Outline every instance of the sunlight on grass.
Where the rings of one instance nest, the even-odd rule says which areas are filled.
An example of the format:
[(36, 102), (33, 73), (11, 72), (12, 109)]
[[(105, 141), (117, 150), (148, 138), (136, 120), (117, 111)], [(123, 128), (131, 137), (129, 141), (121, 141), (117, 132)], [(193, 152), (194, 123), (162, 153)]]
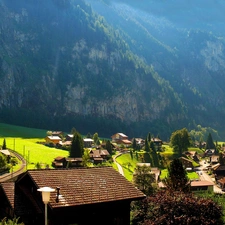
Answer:
[[(195, 172), (193, 171), (191, 172), (187, 172), (188, 178), (191, 180), (199, 179), (199, 175)], [(168, 174), (168, 170), (166, 169), (162, 169), (161, 172), (160, 178), (161, 180), (166, 178)]]
[[(35, 168), (35, 164), (38, 163), (42, 164), (44, 166), (49, 165), (51, 169), (52, 160), (53, 161), (57, 156), (61, 156), (66, 157), (69, 155), (68, 151), (56, 149), (57, 148), (51, 148), (47, 147), (42, 144), (37, 144), (38, 141), (46, 141), (43, 139), (34, 139), (12, 138), (8, 137), (10, 138), (5, 138), (7, 148), (14, 150), (20, 154), (27, 160), (28, 164), (27, 169), (33, 169)], [(3, 143), (3, 138), (0, 138), (0, 143)]]
[(123, 168), (124, 174), (127, 180), (132, 181), (133, 177), (133, 174), (135, 167), (136, 169), (136, 165), (138, 162), (134, 154), (133, 159), (132, 159), (130, 154), (129, 153), (127, 154), (123, 154), (120, 156), (116, 158), (116, 160)]

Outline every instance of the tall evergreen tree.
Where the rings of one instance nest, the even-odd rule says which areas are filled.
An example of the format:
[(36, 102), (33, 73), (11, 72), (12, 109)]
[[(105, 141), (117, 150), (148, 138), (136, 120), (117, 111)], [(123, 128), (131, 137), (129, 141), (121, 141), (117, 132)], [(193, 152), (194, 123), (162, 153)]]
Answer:
[(183, 166), (182, 162), (178, 159), (173, 159), (175, 160), (171, 161), (170, 165), (168, 168), (168, 175), (163, 181), (163, 182), (169, 190), (175, 191), (190, 192), (190, 182), (188, 178), (187, 173)]
[(135, 138), (133, 138), (133, 141), (132, 146), (134, 150), (137, 150), (137, 143)]
[(157, 152), (156, 151), (155, 145), (153, 141), (150, 141), (150, 148), (153, 152)]
[(206, 147), (204, 148), (209, 149), (216, 149), (216, 147), (213, 141), (211, 133), (209, 133), (207, 139), (206, 143)]
[(150, 141), (151, 143), (151, 133), (149, 132), (147, 138), (149, 143)]
[(110, 141), (108, 139), (106, 142), (106, 150), (110, 153), (108, 154), (112, 155), (112, 146)]
[(145, 150), (146, 152), (150, 152), (150, 149), (148, 139), (146, 136), (145, 145)]
[(71, 130), (71, 134), (75, 134), (77, 132), (75, 128), (73, 127)]
[(5, 138), (3, 141), (2, 149), (7, 149), (6, 142)]
[(72, 142), (70, 150), (70, 157), (75, 158), (81, 158), (83, 155), (84, 149), (83, 140), (81, 136), (78, 132), (75, 132), (73, 136)]

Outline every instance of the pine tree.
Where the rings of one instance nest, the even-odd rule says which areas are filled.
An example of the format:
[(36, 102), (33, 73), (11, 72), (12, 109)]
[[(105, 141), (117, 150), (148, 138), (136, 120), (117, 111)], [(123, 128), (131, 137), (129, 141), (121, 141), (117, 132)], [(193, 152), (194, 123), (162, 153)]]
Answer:
[(209, 149), (215, 149), (216, 148), (212, 138), (211, 133), (209, 133), (207, 139), (206, 143), (206, 147), (204, 148)]
[(3, 142), (2, 149), (7, 149), (6, 144), (6, 140), (4, 138)]
[(150, 149), (148, 139), (146, 136), (145, 145), (145, 150), (146, 152), (150, 152)]
[(106, 143), (106, 150), (110, 153), (108, 154), (112, 155), (112, 146), (109, 140), (107, 140)]
[(148, 135), (147, 140), (148, 138), (148, 142), (151, 142), (151, 133), (149, 131)]
[(84, 148), (83, 144), (83, 140), (81, 136), (78, 132), (75, 132), (73, 136), (72, 142), (70, 150), (70, 157), (75, 158), (81, 158), (83, 156)]
[(174, 159), (170, 164), (169, 168), (168, 169), (168, 175), (163, 181), (167, 188), (171, 190), (176, 191), (190, 192), (190, 182), (188, 178), (187, 173), (183, 166), (182, 162), (178, 159)]
[(137, 150), (137, 143), (135, 138), (133, 138), (133, 141), (132, 146), (134, 150)]

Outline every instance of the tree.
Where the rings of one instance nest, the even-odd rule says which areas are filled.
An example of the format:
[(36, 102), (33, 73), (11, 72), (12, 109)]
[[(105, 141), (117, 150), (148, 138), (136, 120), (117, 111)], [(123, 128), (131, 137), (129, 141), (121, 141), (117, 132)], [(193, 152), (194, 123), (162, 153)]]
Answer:
[(174, 152), (178, 153), (179, 156), (181, 156), (183, 152), (188, 150), (188, 146), (189, 147), (191, 143), (191, 139), (187, 129), (185, 128), (182, 129), (174, 132), (173, 132), (170, 138), (170, 143), (174, 149)]
[(88, 132), (88, 135), (87, 133), (86, 138), (92, 138), (92, 136), (90, 132)]
[(146, 136), (145, 145), (145, 150), (146, 152), (150, 152), (150, 149), (148, 139)]
[(160, 225), (164, 224), (185, 225), (189, 224), (208, 225), (223, 225), (223, 217), (222, 208), (219, 204), (215, 203), (212, 199), (206, 198), (197, 197), (191, 194), (187, 194), (180, 192), (176, 192), (160, 191), (153, 195), (148, 197), (144, 200), (137, 206), (133, 208), (132, 215), (133, 215), (132, 222), (133, 225)]
[(83, 144), (83, 140), (81, 136), (78, 132), (75, 132), (73, 136), (72, 142), (70, 150), (70, 157), (77, 158), (81, 158), (83, 156), (84, 148)]
[(52, 131), (48, 131), (46, 132), (47, 136), (52, 136)]
[(1, 152), (0, 155), (0, 169), (5, 169), (7, 166), (7, 161), (5, 157)]
[(71, 130), (71, 134), (75, 134), (77, 132), (75, 128), (73, 127)]
[(211, 133), (209, 133), (207, 139), (205, 148), (208, 149), (216, 149), (216, 147), (213, 141)]
[(97, 144), (99, 141), (98, 133), (95, 133), (93, 136), (94, 143)]
[(137, 143), (135, 138), (133, 138), (132, 146), (134, 150), (137, 150)]
[(108, 139), (106, 142), (106, 150), (110, 153), (108, 154), (112, 155), (112, 146), (110, 141)]
[(147, 138), (148, 142), (151, 142), (151, 133), (149, 131)]
[(171, 161), (170, 165), (168, 168), (168, 175), (163, 181), (163, 182), (167, 188), (168, 189), (174, 191), (190, 192), (190, 182), (188, 178), (187, 173), (183, 166), (182, 162), (178, 159), (173, 159), (175, 160)]
[(154, 190), (153, 185), (154, 182), (155, 184), (155, 174), (151, 173), (151, 167), (149, 166), (143, 165), (145, 166), (137, 166), (135, 169), (133, 177), (133, 181), (136, 186), (144, 193), (147, 195), (148, 195), (152, 194)]
[(88, 167), (89, 161), (90, 161), (90, 157), (89, 150), (87, 149), (85, 149), (82, 157), (82, 164), (84, 167)]
[(5, 149), (7, 149), (6, 144), (6, 140), (4, 138), (2, 147), (3, 151)]
[(156, 151), (155, 145), (153, 141), (150, 141), (150, 148), (153, 152), (157, 152)]

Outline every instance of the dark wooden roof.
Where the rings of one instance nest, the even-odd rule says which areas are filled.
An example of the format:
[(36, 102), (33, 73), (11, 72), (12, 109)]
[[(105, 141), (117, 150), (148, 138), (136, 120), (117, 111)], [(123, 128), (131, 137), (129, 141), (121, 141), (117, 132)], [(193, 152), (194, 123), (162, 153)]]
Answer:
[(14, 208), (15, 192), (15, 183), (13, 182), (4, 182), (6, 183), (1, 183), (2, 188), (5, 193), (6, 196), (12, 208)]
[(77, 169), (37, 170), (27, 171), (27, 173), (35, 183), (38, 189), (39, 188), (46, 186), (53, 188), (60, 187), (60, 193), (59, 202), (55, 202), (56, 196), (56, 192), (51, 193), (50, 205), (54, 208), (60, 207), (71, 206), (76, 206), (81, 205), (115, 201), (122, 200), (136, 200), (144, 198), (145, 196), (141, 191), (134, 187), (132, 183), (128, 181), (120, 174), (111, 167), (100, 167), (98, 168), (81, 168)]

